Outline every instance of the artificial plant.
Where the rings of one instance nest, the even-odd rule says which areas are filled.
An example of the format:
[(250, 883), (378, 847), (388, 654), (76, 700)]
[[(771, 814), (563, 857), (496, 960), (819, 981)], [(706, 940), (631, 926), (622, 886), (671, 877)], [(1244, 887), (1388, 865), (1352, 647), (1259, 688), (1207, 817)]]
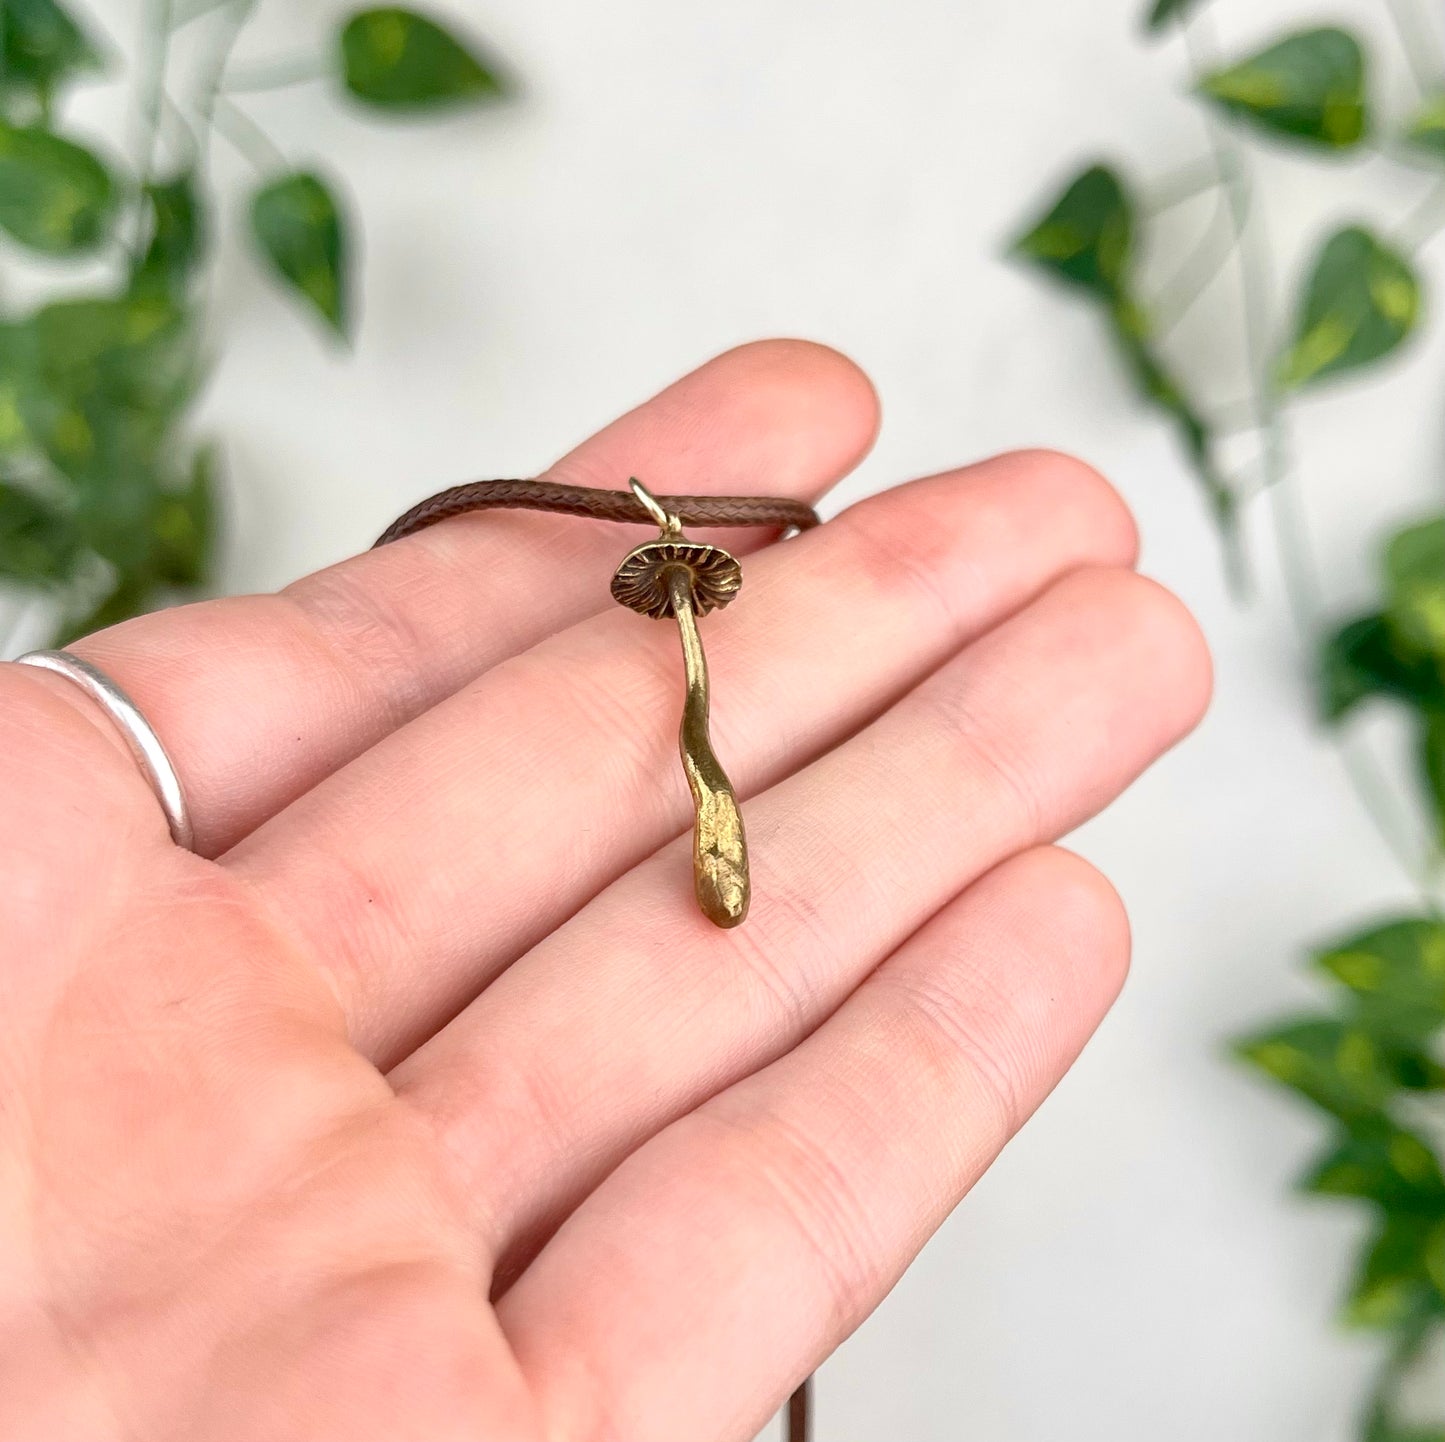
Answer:
[[(1420, 251), (1439, 227), (1445, 188), (1445, 57), (1435, 52), (1407, 0), (1389, 6), (1415, 75), (1403, 125), (1387, 126), (1368, 46), (1349, 28), (1304, 24), (1249, 54), (1222, 57), (1208, 38), (1206, 0), (1158, 0), (1144, 18), (1148, 33), (1180, 35), (1189, 61), (1191, 97), (1207, 127), (1208, 154), (1191, 182), (1156, 202), (1118, 167), (1096, 161), (1079, 172), (1013, 246), (1013, 255), (1067, 284), (1096, 307), (1140, 397), (1172, 423), (1220, 533), (1233, 580), (1242, 590), (1249, 572), (1238, 522), (1242, 505), (1259, 493), (1273, 502), (1280, 563), (1300, 636), (1320, 675), (1320, 714), (1340, 742), (1352, 777), (1420, 897), (1416, 911), (1370, 925), (1314, 953), (1326, 994), (1315, 1011), (1280, 1020), (1235, 1043), (1236, 1055), (1316, 1109), (1327, 1137), (1298, 1184), (1308, 1194), (1347, 1199), (1369, 1212), (1370, 1228), (1343, 1311), (1348, 1323), (1383, 1335), (1383, 1361), (1359, 1423), (1362, 1442), (1445, 1442), (1445, 1418), (1410, 1419), (1403, 1401), (1412, 1372), (1445, 1335), (1445, 1187), (1439, 1147), (1445, 1028), (1445, 925), (1439, 900), (1445, 841), (1445, 515), (1428, 515), (1391, 538), (1385, 547), (1381, 599), (1368, 613), (1342, 623), (1328, 619), (1296, 504), (1286, 419), (1296, 397), (1377, 367), (1418, 333), (1427, 289)], [(1249, 145), (1276, 144), (1321, 157), (1368, 149), (1436, 174), (1420, 209), (1400, 227), (1352, 222), (1320, 237), (1287, 318), (1274, 314), (1272, 298), (1285, 291), (1257, 222)], [(1230, 262), (1237, 267), (1242, 345), (1236, 383), (1248, 396), (1243, 421), (1215, 412), (1198, 395), (1203, 380), (1171, 347), (1174, 329)], [(1351, 732), (1353, 713), (1378, 700), (1408, 713), (1418, 749), (1417, 788), (1430, 839), (1423, 849), (1396, 829), (1382, 800), (1382, 769)], [(1161, 295), (1148, 296), (1139, 261), (1162, 208), (1208, 191), (1215, 195), (1214, 214)], [(1226, 466), (1224, 440), (1242, 430), (1257, 438), (1257, 460), (1243, 470)]]
[[(0, 578), (10, 596), (39, 597), (57, 638), (80, 634), (207, 585), (216, 556), (217, 448), (196, 438), (189, 418), (218, 340), (206, 322), (220, 196), (211, 159), (213, 136), (235, 146), (254, 174), (244, 204), (250, 250), (287, 293), (337, 337), (348, 337), (355, 323), (353, 263), (356, 229), (339, 185), (314, 156), (290, 160), (247, 111), (245, 95), (275, 85), (328, 80), (340, 101), (379, 117), (469, 107), (493, 101), (509, 91), (503, 72), (479, 46), (415, 9), (393, 6), (352, 10), (339, 18), (328, 51), (240, 74), (231, 59), (260, 0), (147, 0), (130, 105), (140, 144), (130, 157), (78, 137), (65, 123), (65, 102), (70, 89), (116, 70), (116, 47), (101, 37), (95, 18), (51, 0), (0, 0), (0, 267), (40, 271), (41, 304), (19, 306), (0, 274)], [(183, 32), (202, 52), (185, 77), (176, 76), (175, 43)]]

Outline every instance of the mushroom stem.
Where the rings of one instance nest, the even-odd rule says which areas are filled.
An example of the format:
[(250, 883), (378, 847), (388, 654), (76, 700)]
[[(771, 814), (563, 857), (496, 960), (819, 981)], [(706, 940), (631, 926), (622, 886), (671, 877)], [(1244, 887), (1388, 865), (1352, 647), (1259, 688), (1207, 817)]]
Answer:
[(685, 567), (670, 568), (666, 578), (680, 636), (685, 667), (687, 690), (680, 732), (680, 753), (695, 805), (694, 850), (695, 890), (700, 909), (716, 926), (727, 928), (740, 924), (746, 915), (750, 893), (748, 859), (742, 819), (735, 793), (712, 748), (709, 732), (709, 688), (707, 666), (694, 611), (691, 576)]

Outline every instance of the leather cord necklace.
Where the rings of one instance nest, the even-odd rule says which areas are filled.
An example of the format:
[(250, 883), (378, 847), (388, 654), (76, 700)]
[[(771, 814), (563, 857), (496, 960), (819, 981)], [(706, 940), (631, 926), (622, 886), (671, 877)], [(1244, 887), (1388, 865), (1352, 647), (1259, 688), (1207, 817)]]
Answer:
[[(709, 690), (706, 662), (696, 618), (732, 602), (741, 588), (742, 570), (738, 560), (721, 547), (693, 541), (684, 534), (683, 526), (752, 526), (804, 531), (821, 523), (814, 508), (788, 497), (655, 495), (634, 478), (628, 492), (532, 480), (490, 480), (456, 486), (422, 501), (396, 520), (375, 543), (383, 546), (456, 516), (489, 509), (516, 508), (623, 523), (658, 525), (659, 536), (627, 552), (612, 579), (611, 593), (617, 602), (652, 618), (677, 620), (683, 652), (686, 686), (679, 748), (694, 803), (694, 885), (700, 910), (719, 927), (734, 927), (745, 919), (750, 893), (746, 838), (735, 792), (712, 748), (708, 730)], [(811, 1378), (792, 1395), (787, 1408), (787, 1442), (810, 1442)]]
[[(645, 524), (655, 518), (635, 492), (576, 486), (536, 480), (489, 480), (460, 485), (443, 491), (415, 505), (390, 525), (376, 543), (377, 547), (409, 535), (454, 516), (495, 508), (520, 508), (615, 522)], [(816, 511), (803, 502), (788, 498), (675, 495), (655, 498), (684, 525), (730, 527), (754, 526), (804, 530), (821, 524)]]

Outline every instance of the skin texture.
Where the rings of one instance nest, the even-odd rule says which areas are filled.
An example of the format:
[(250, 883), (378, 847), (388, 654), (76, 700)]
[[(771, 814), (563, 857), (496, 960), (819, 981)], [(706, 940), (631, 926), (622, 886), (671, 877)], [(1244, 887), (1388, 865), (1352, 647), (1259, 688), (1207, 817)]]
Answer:
[[(606, 582), (634, 536), (605, 524), (518, 514), (463, 518), (307, 578), (280, 595), (209, 602), (124, 624), (76, 645), (130, 691), (166, 742), (193, 799), (202, 855), (179, 853), (122, 744), (81, 692), (30, 668), (0, 666), (0, 937), (0, 1442), (742, 1442), (869, 1311), (1076, 1056), (1124, 979), (1128, 926), (1108, 882), (1051, 842), (1101, 807), (1196, 723), (1207, 701), (1210, 664), (1195, 626), (1174, 598), (1133, 573), (1135, 530), (1112, 489), (1079, 461), (1025, 452), (898, 487), (785, 544), (746, 554), (743, 598), (706, 623), (716, 746), (746, 803), (755, 899), (742, 929), (716, 931), (692, 906), (688, 797), (673, 754), (681, 681), (673, 631), (611, 606)], [(668, 490), (820, 496), (863, 456), (878, 424), (871, 386), (843, 357), (799, 342), (766, 342), (723, 355), (584, 444), (548, 474), (611, 487), (636, 472)], [(727, 541), (745, 554), (770, 538), (736, 532)]]

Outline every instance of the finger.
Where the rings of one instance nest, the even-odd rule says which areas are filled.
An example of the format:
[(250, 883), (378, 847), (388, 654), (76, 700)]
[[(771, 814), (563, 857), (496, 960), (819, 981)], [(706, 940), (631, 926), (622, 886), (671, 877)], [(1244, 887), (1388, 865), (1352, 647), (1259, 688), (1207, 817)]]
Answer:
[[(382, 743), (250, 838), (231, 863), (260, 887), (331, 972), (359, 1044), (384, 1064), (443, 1024), (505, 965), (686, 824), (691, 808), (674, 749), (682, 680), (675, 631), (614, 608), (499, 668)], [(1088, 562), (1128, 562), (1135, 548), (1132, 524), (1111, 489), (1078, 462), (1037, 454), (1016, 456), (884, 494), (749, 562), (743, 598), (707, 627), (717, 748), (742, 793), (763, 787), (854, 730), (964, 643), (1021, 605), (1063, 571)]]
[(894, 954), (821, 1029), (794, 1051), (667, 1128), (627, 1161), (569, 1221), (499, 1306), (502, 1323), (540, 1404), (547, 1436), (720, 1439), (753, 1436), (796, 1383), (857, 1327), (1075, 1058), (1118, 990), (1128, 961), (1128, 925), (1113, 889), (1084, 863), (1061, 851), (1023, 853), (982, 879)]
[[(216, 854), (393, 729), (497, 662), (610, 602), (606, 583), (629, 535), (612, 524), (517, 512), (491, 513), (461, 518), (309, 576), (278, 594), (201, 603), (130, 621), (79, 642), (72, 649), (110, 674), (132, 695), (164, 740), (186, 785), (202, 852)], [(851, 363), (825, 348), (797, 342), (768, 342), (732, 351), (698, 370), (595, 436), (546, 472), (547, 479), (617, 488), (638, 473), (664, 491), (769, 493), (813, 499), (857, 464), (877, 429), (876, 401), (868, 382)], [(747, 550), (767, 535), (730, 530), (728, 545)]]
[(1179, 603), (1152, 583), (1125, 571), (1077, 573), (965, 651), (858, 736), (750, 803), (749, 824), (754, 844), (754, 900), (748, 923), (723, 934), (696, 919), (688, 903), (684, 840), (633, 870), (501, 977), (459, 1017), (391, 1074), (394, 1087), (434, 1119), (504, 1281), (569, 1210), (639, 1142), (708, 1096), (796, 1045), (876, 965), (973, 879), (1012, 853), (1062, 834), (1102, 806), (1198, 720), (1208, 689), (1208, 663), (1197, 630)]
[(118, 729), (101, 708), (68, 679), (30, 666), (0, 664), (0, 795), (4, 795), (4, 824), (0, 831), (0, 869), (18, 929), (4, 951), (18, 961), (28, 951), (18, 938), (26, 934), (36, 942), (56, 942), (79, 922), (73, 913), (77, 882), (106, 876), (117, 856), (144, 856), (147, 867), (162, 868), (183, 855), (172, 843), (165, 813)]

